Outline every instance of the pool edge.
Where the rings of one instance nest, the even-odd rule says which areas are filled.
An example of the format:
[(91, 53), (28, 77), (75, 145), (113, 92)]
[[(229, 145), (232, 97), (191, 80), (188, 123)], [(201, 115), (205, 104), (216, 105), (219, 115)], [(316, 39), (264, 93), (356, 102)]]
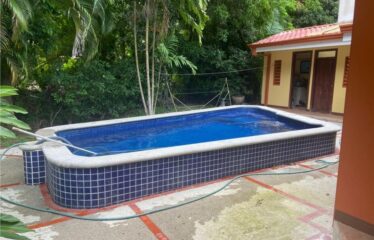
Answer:
[(279, 140), (330, 133), (339, 131), (341, 128), (330, 123), (307, 117), (301, 116), (283, 111), (267, 107), (255, 105), (238, 105), (236, 106), (222, 107), (173, 113), (162, 114), (147, 116), (109, 120), (87, 123), (82, 123), (70, 125), (65, 125), (47, 128), (39, 130), (38, 133), (49, 136), (55, 136), (55, 132), (64, 130), (99, 126), (136, 121), (174, 116), (213, 111), (218, 110), (240, 108), (256, 108), (269, 111), (281, 116), (310, 124), (316, 124), (321, 125), (321, 127), (277, 133), (266, 134), (257, 136), (246, 137), (222, 140), (192, 144), (133, 152), (116, 154), (110, 155), (109, 160), (107, 156), (89, 156), (91, 157), (73, 155), (67, 147), (50, 143), (44, 144), (43, 151), (48, 161), (58, 166), (65, 167), (72, 167), (85, 168), (111, 166), (122, 164), (149, 160), (188, 154), (211, 151), (261, 143)]

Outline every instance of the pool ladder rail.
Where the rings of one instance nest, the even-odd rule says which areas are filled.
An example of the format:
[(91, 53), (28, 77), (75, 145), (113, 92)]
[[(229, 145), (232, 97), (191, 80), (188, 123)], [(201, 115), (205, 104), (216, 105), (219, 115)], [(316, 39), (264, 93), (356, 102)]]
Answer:
[(58, 140), (53, 139), (49, 137), (47, 137), (37, 134), (27, 131), (20, 129), (16, 127), (11, 128), (15, 131), (38, 138), (38, 139), (42, 139), (42, 140), (51, 142), (55, 143), (68, 147), (81, 151), (88, 153), (94, 156), (97, 156), (98, 154), (98, 153), (82, 148), (76, 146), (72, 144), (63, 142)]

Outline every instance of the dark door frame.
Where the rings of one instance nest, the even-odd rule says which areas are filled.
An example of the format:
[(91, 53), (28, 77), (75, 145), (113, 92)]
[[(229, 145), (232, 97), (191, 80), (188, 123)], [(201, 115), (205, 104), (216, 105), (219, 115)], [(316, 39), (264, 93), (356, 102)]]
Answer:
[(327, 58), (335, 59), (335, 70), (333, 76), (333, 80), (332, 99), (331, 104), (329, 107), (329, 113), (333, 112), (332, 111), (332, 107), (334, 92), (335, 79), (337, 64), (338, 49), (336, 48), (332, 49), (330, 49), (316, 50), (314, 55), (313, 68), (313, 77), (312, 84), (311, 101), (310, 110), (313, 111), (314, 105), (315, 84), (316, 72), (316, 63), (318, 59), (318, 54), (319, 52), (330, 51), (335, 51), (335, 57), (329, 57)]
[[(295, 65), (295, 59), (296, 61), (295, 55), (301, 53), (311, 53), (311, 55), (310, 60), (312, 65), (313, 57), (313, 50), (309, 50), (307, 51), (294, 51), (292, 55), (292, 60), (291, 75), (289, 95), (289, 105), (288, 103), (289, 108), (292, 108), (292, 104), (293, 88), (294, 77)], [(312, 69), (310, 70), (309, 77), (307, 87), (307, 96), (306, 107), (305, 106), (306, 110), (308, 106), (309, 94), (310, 78), (311, 73)]]

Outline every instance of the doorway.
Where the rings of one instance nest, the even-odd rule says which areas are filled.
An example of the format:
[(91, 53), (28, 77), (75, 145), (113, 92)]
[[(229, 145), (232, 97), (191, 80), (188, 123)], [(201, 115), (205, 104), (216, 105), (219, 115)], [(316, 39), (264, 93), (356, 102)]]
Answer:
[(290, 101), (290, 108), (301, 108), (306, 109), (307, 105), (308, 97), (308, 89), (311, 70), (312, 51), (305, 51), (301, 52), (293, 52), (292, 73), (291, 78)]
[(336, 56), (337, 50), (326, 50), (322, 51), (317, 51), (316, 54), (314, 76), (313, 85), (312, 110), (315, 111), (328, 113), (331, 112), (334, 84), (335, 75), (336, 67)]

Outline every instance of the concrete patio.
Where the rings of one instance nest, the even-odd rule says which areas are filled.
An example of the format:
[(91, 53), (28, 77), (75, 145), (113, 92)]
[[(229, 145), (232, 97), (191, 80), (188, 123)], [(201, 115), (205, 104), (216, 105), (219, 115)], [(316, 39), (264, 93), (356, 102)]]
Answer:
[(272, 107), (274, 108), (292, 113), (302, 115), (308, 117), (314, 118), (325, 121), (333, 122), (340, 125), (343, 123), (343, 115), (334, 114), (330, 113), (326, 113), (314, 112), (307, 110), (304, 108), (297, 108), (299, 107), (291, 108), (284, 108)]
[[(32, 239), (202, 239), (331, 239), (332, 229), (332, 216), (334, 201), (337, 172), (337, 165), (308, 174), (277, 176), (264, 176), (248, 177), (240, 180), (216, 195), (193, 204), (133, 220), (104, 222), (94, 222), (71, 219), (33, 211), (17, 207), (1, 202), (1, 211), (15, 216), (21, 219), (31, 227), (35, 232), (24, 234)], [(223, 184), (226, 180), (221, 180), (177, 191), (130, 202), (107, 208), (96, 210), (73, 211), (79, 216), (106, 217), (125, 216), (173, 205), (210, 192)], [(23, 184), (22, 167), (22, 160), (18, 157), (12, 156), (1, 162), (2, 171), (1, 176), (1, 195), (8, 198), (27, 204), (40, 207), (56, 207), (48, 197), (45, 186), (28, 186)], [(265, 170), (276, 172), (304, 170), (317, 167), (321, 164), (311, 160), (298, 164)], [(329, 161), (337, 161), (338, 154), (318, 159)]]

